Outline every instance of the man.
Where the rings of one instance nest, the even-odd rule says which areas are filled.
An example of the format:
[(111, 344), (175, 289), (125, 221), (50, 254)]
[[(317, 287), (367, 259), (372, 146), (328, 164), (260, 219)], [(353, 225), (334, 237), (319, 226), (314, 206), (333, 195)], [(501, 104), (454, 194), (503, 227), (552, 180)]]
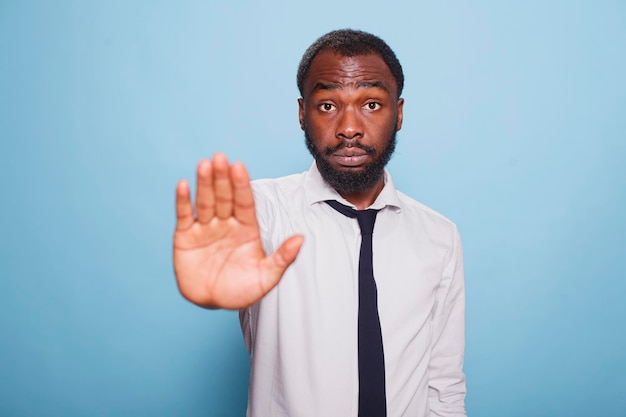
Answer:
[[(447, 219), (396, 190), (388, 173), (384, 169), (393, 152), (403, 116), (403, 72), (395, 54), (381, 39), (361, 31), (339, 30), (323, 35), (305, 53), (298, 69), (299, 117), (308, 148), (316, 161), (307, 172), (273, 180), (253, 181), (252, 186), (245, 168), (241, 163), (230, 164), (221, 153), (198, 164), (195, 215), (187, 182), (181, 181), (177, 188), (177, 224), (174, 239), (174, 265), (180, 291), (189, 301), (208, 308), (239, 309), (244, 340), (251, 356), (251, 368), (248, 416), (464, 416), (465, 378), (462, 371), (464, 343), (464, 296), (462, 246), (456, 227)], [(372, 218), (369, 231), (361, 224), (364, 214)]]

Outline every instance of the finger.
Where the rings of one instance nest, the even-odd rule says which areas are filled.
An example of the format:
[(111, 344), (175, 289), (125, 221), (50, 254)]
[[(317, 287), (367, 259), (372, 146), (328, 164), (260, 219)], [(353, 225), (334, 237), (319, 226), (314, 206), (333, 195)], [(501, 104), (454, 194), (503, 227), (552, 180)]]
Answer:
[(253, 225), (257, 222), (253, 195), (251, 187), (248, 173), (244, 165), (240, 163), (234, 163), (230, 168), (231, 177), (233, 186), (234, 208), (234, 214), (237, 219), (244, 224)]
[(207, 160), (203, 160), (198, 163), (197, 174), (196, 207), (197, 218), (200, 223), (207, 223), (215, 216), (215, 197), (213, 187), (213, 183), (211, 162)]
[(177, 185), (176, 190), (176, 215), (177, 217), (176, 230), (186, 230), (194, 223), (193, 210), (190, 199), (189, 183), (185, 180), (180, 180)]
[(214, 155), (213, 162), (213, 184), (215, 196), (215, 213), (218, 218), (222, 219), (226, 219), (232, 216), (233, 204), (233, 192), (229, 169), (228, 161), (225, 155), (219, 153)]
[(280, 280), (286, 270), (295, 260), (302, 246), (304, 239), (303, 235), (295, 235), (286, 240), (272, 255), (268, 257), (262, 262), (267, 269), (269, 273), (264, 275), (265, 281), (261, 283), (262, 291), (265, 293), (272, 289)]

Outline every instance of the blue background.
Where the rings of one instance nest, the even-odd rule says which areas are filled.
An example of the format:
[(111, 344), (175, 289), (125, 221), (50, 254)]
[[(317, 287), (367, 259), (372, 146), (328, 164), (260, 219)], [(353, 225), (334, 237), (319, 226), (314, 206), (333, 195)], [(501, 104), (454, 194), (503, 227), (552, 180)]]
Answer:
[(193, 178), (196, 161), (219, 150), (247, 164), (254, 179), (304, 171), (311, 165), (297, 120), (295, 73), (301, 54), (320, 34), (346, 26), (374, 32), (390, 43), (403, 63), (406, 79), (404, 124), (390, 169), (399, 188), (457, 222), (464, 240), (466, 264), (468, 413), (472, 416), (626, 416), (626, 277), (624, 272), (626, 180), (626, 3), (621, 1), (415, 2), (318, 1), (314, 2), (246, 1), (1, 1), (0, 6), (0, 278), (0, 416), (242, 416), (246, 406), (248, 363), (235, 312), (208, 312), (185, 302), (177, 291), (171, 265), (171, 239), (174, 223), (174, 186), (179, 177)]

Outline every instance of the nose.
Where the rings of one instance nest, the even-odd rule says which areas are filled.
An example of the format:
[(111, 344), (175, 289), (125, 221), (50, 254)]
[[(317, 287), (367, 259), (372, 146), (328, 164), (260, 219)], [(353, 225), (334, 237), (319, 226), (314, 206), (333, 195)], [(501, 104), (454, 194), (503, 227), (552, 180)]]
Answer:
[(336, 137), (341, 140), (357, 138), (363, 136), (363, 127), (357, 110), (351, 107), (345, 107), (341, 114), (336, 130)]

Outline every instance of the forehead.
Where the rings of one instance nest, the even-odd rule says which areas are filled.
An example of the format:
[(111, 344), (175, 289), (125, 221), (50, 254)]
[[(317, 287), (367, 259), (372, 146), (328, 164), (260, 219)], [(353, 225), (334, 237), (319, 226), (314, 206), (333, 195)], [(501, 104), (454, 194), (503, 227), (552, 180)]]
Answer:
[(378, 83), (391, 94), (395, 96), (397, 92), (396, 82), (387, 65), (379, 55), (375, 53), (364, 55), (358, 55), (349, 57), (341, 55), (332, 51), (321, 51), (313, 60), (310, 67), (309, 72), (304, 82), (304, 95), (310, 94), (317, 84), (330, 84), (337, 85), (338, 88), (353, 88), (358, 85)]

